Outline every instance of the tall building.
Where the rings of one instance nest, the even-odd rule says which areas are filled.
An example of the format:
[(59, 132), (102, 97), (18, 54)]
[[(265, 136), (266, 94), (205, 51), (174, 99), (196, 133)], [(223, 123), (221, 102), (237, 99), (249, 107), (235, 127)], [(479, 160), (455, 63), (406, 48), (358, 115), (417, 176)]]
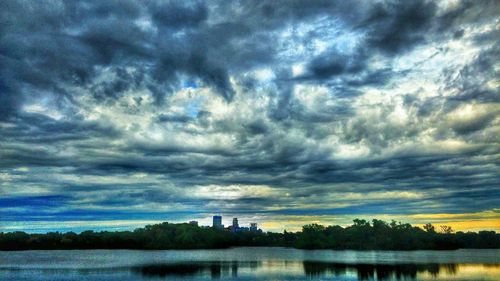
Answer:
[(233, 232), (239, 232), (240, 230), (240, 229), (239, 225), (238, 220), (237, 218), (233, 218), (232, 225), (230, 226), (230, 230)]
[(213, 227), (216, 228), (223, 228), (222, 221), (222, 216), (213, 216)]
[(257, 223), (250, 223), (250, 231), (257, 231), (258, 229)]

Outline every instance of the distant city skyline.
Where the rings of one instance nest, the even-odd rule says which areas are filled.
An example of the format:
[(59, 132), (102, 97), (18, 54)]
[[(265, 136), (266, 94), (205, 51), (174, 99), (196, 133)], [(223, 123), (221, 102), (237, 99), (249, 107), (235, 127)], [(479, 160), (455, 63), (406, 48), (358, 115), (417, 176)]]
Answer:
[(223, 217), (220, 215), (214, 215), (212, 218), (212, 225), (210, 225), (214, 228), (222, 229), (226, 229), (232, 232), (251, 231), (261, 231), (258, 227), (258, 223), (254, 222), (249, 222), (248, 226), (240, 225), (239, 221), (237, 217), (233, 217), (231, 221), (231, 224), (227, 225), (223, 224)]

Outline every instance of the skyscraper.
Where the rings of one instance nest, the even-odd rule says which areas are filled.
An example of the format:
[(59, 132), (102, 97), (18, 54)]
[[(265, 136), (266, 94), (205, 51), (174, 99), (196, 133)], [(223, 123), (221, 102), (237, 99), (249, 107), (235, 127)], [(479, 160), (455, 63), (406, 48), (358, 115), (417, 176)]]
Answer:
[(222, 221), (222, 216), (213, 216), (213, 227), (216, 228), (223, 228)]
[(257, 223), (250, 223), (250, 231), (257, 231), (258, 230)]
[(233, 228), (235, 229), (239, 228), (238, 219), (239, 218), (233, 218), (232, 225)]

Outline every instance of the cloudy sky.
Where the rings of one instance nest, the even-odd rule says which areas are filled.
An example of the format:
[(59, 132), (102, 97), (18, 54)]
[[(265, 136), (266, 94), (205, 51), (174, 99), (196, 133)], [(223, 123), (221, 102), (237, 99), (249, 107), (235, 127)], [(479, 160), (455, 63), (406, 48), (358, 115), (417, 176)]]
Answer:
[(8, 0), (0, 2), (0, 231), (24, 230), (34, 232), (92, 229), (128, 229), (160, 221), (181, 222), (194, 219), (208, 225), (213, 214), (222, 214), (226, 225), (234, 215), (244, 224), (255, 221), (266, 230), (296, 230), (305, 223), (348, 224), (356, 217), (390, 219), (419, 224), (429, 222), (452, 225), (456, 230), (500, 229), (500, 124), (499, 67), (500, 5), (498, 1), (191, 1), (20, 1)]

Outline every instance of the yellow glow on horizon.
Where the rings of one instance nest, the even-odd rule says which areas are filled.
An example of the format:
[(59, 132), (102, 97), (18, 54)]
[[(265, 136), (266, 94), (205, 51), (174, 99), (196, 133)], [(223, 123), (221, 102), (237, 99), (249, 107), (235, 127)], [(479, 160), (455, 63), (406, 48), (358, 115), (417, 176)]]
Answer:
[(353, 219), (358, 218), (367, 220), (378, 219), (388, 222), (392, 220), (404, 223), (409, 223), (415, 226), (421, 227), (427, 223), (432, 223), (439, 231), (439, 226), (444, 225), (450, 226), (455, 231), (473, 231), (475, 232), (485, 230), (500, 232), (500, 214), (497, 208), (492, 210), (474, 213), (469, 213), (451, 214), (447, 213), (429, 214), (416, 214), (412, 215), (396, 214), (370, 215), (371, 214), (348, 215), (289, 215), (278, 217), (274, 217), (262, 218), (261, 227), (270, 231), (282, 231), (285, 229), (288, 231), (300, 231), (303, 225), (315, 223), (325, 225), (337, 225), (346, 226), (351, 225)]
[[(443, 225), (451, 226), (454, 231), (471, 231), (490, 230), (494, 230), (496, 231), (500, 230), (500, 220), (472, 220), (470, 221), (452, 221), (436, 222), (432, 224), (436, 226)], [(423, 224), (415, 224), (415, 226), (423, 227)]]

